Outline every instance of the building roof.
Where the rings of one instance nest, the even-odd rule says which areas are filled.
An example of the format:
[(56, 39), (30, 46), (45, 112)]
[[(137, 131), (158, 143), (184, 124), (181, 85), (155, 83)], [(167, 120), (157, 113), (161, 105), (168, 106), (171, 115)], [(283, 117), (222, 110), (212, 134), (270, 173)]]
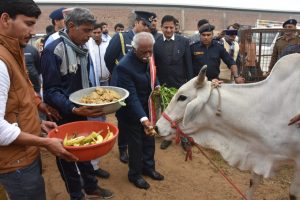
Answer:
[(250, 10), (272, 11), (287, 12), (291, 12), (300, 13), (300, 7), (294, 6), (290, 6), (295, 4), (294, 0), (279, 1), (275, 3), (270, 3), (270, 1), (254, 0), (250, 1), (232, 0), (212, 0), (208, 1), (190, 0), (181, 1), (167, 0), (162, 1), (160, 0), (101, 0), (45, 0), (34, 0), (38, 3), (59, 4), (101, 4), (116, 4), (116, 5), (120, 4), (125, 5), (148, 5), (155, 6), (153, 5), (161, 6), (165, 6), (170, 5), (168, 6), (191, 7), (199, 7), (222, 8), (227, 9)]

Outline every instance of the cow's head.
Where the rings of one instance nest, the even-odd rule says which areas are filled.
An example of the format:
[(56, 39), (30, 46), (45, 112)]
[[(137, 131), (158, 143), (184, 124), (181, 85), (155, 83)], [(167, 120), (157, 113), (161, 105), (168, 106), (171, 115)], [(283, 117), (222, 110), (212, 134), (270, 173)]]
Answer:
[[(206, 74), (207, 66), (204, 66), (199, 73), (199, 75), (180, 87), (178, 91), (174, 96), (165, 111), (166, 114), (174, 121), (179, 121), (179, 125), (182, 131), (188, 134), (195, 132), (198, 128), (197, 126), (193, 126), (193, 122), (209, 99), (211, 85), (207, 83)], [(172, 128), (170, 122), (163, 117), (158, 120), (157, 124), (158, 131), (161, 136), (165, 136), (176, 133), (176, 129)], [(197, 125), (200, 121), (197, 117)]]

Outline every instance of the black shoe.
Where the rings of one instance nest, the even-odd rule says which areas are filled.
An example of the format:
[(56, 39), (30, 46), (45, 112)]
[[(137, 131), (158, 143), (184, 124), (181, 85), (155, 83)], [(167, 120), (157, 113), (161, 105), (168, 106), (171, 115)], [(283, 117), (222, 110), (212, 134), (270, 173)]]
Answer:
[(127, 151), (120, 151), (120, 158), (119, 156), (120, 161), (126, 164), (127, 164), (129, 160), (128, 157)]
[(160, 146), (160, 148), (164, 150), (165, 149), (166, 149), (172, 144), (172, 140), (163, 140)]
[(143, 172), (143, 174), (150, 177), (154, 180), (158, 180), (159, 181), (164, 180), (164, 176), (162, 175), (158, 172), (154, 170), (149, 172), (147, 171)]
[(150, 188), (150, 185), (141, 177), (137, 177), (139, 178), (129, 178), (129, 181), (132, 183), (138, 188), (148, 190), (146, 189)]
[(87, 192), (86, 190), (86, 197), (87, 199), (96, 198), (108, 199), (113, 197), (113, 193), (107, 189), (102, 188), (98, 187), (97, 189), (91, 192)]
[(98, 177), (105, 179), (108, 179), (110, 175), (109, 172), (106, 171), (100, 168), (96, 170), (94, 170), (94, 174)]

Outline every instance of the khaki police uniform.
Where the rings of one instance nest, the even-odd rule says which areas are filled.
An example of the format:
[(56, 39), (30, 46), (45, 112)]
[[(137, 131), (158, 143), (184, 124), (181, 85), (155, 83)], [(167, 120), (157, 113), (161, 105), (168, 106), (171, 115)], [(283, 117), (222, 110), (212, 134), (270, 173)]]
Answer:
[(271, 57), (271, 61), (269, 67), (269, 71), (271, 71), (271, 70), (275, 64), (281, 56), (286, 47), (290, 45), (296, 45), (300, 44), (300, 38), (299, 36), (295, 36), (291, 38), (286, 38), (286, 36), (282, 36), (277, 39), (273, 49), (273, 52)]

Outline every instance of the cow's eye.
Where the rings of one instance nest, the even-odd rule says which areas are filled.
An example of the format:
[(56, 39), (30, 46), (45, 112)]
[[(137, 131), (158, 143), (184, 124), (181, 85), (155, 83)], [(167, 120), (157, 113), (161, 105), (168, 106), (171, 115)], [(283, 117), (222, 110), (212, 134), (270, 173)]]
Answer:
[(186, 96), (182, 95), (180, 95), (177, 100), (178, 101), (184, 101), (188, 98)]

